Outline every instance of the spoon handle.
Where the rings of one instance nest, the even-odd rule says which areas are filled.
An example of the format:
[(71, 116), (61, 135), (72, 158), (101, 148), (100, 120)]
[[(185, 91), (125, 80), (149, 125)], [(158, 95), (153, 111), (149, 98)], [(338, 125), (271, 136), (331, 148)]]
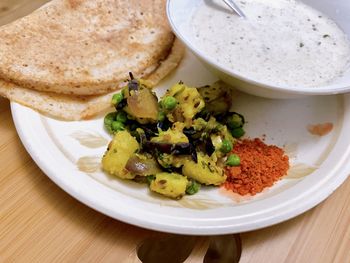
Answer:
[(242, 11), (238, 6), (233, 0), (223, 0), (231, 9), (241, 17), (244, 18), (246, 18), (245, 14)]

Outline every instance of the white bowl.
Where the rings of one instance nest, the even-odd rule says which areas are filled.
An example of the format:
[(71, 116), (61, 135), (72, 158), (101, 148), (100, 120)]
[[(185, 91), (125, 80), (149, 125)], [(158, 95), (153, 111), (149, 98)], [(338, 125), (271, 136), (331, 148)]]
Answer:
[[(243, 76), (231, 69), (225, 68), (217, 63), (215, 59), (209, 56), (195, 46), (192, 40), (191, 21), (194, 13), (202, 5), (206, 4), (207, 0), (168, 0), (167, 5), (167, 12), (171, 27), (178, 38), (182, 40), (187, 47), (216, 75), (222, 80), (243, 91), (254, 95), (271, 98), (288, 98), (299, 97), (307, 95), (326, 95), (344, 93), (350, 92), (350, 68), (339, 78), (330, 84), (324, 86), (314, 87), (300, 87), (280, 86), (254, 81), (254, 80)], [(335, 21), (350, 38), (350, 4), (349, 0), (303, 0), (304, 3), (320, 11)]]

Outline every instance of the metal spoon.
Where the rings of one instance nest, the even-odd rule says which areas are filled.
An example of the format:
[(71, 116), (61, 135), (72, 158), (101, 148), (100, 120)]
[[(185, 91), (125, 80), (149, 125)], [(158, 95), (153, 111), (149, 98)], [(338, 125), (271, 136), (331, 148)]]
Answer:
[(244, 18), (246, 18), (245, 14), (242, 11), (236, 3), (232, 0), (223, 0), (226, 4), (228, 6), (237, 14), (241, 17)]
[(184, 262), (188, 258), (192, 251), (195, 245), (197, 238), (194, 236), (186, 236), (171, 234), (159, 234), (161, 235), (146, 239), (141, 243), (137, 249), (137, 256), (139, 260), (143, 263), (165, 262), (170, 263), (177, 263)]
[[(151, 263), (158, 262), (176, 263), (187, 262), (186, 259), (189, 259), (199, 239), (195, 236), (187, 236), (171, 234), (156, 234), (156, 235), (143, 241), (136, 249), (137, 253), (136, 257), (133, 262)], [(242, 242), (239, 234), (234, 235), (222, 235), (210, 237), (209, 246), (203, 259), (203, 263), (238, 263), (241, 257), (242, 249)], [(126, 261), (127, 263), (132, 261)]]
[(234, 235), (211, 236), (210, 241), (209, 247), (206, 253), (204, 258), (203, 263), (238, 263), (240, 260), (242, 252), (242, 244), (241, 239), (239, 234)]

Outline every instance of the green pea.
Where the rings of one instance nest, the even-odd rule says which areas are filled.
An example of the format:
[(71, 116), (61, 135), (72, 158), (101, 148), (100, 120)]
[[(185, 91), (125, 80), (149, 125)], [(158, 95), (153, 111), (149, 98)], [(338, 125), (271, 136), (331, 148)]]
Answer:
[(200, 189), (201, 185), (197, 182), (193, 180), (191, 181), (190, 182), (186, 189), (186, 193), (189, 195), (193, 195), (197, 193)]
[(232, 154), (228, 156), (226, 163), (226, 165), (231, 166), (239, 166), (240, 164), (240, 157), (236, 154)]
[(231, 141), (226, 139), (224, 139), (221, 144), (220, 151), (226, 154), (227, 153), (231, 152), (233, 147), (233, 145)]
[(177, 102), (176, 98), (175, 98), (171, 96), (167, 96), (163, 99), (162, 103), (163, 107), (167, 110), (172, 110), (176, 107), (177, 103)]
[(117, 132), (120, 131), (125, 130), (125, 126), (122, 122), (118, 121), (113, 121), (112, 124), (112, 130)]
[(158, 114), (158, 118), (157, 118), (159, 122), (163, 122), (164, 121), (166, 116), (164, 112), (163, 111), (159, 111)]
[(236, 128), (232, 130), (231, 131), (232, 136), (235, 138), (241, 138), (245, 133), (244, 129), (241, 127), (240, 128)]
[(105, 128), (109, 131), (108, 132), (112, 133), (113, 132), (112, 129), (112, 125), (113, 121), (115, 121), (116, 116), (116, 112), (113, 112), (109, 113), (105, 116), (104, 120), (104, 124)]
[(108, 113), (105, 117), (104, 120), (104, 124), (107, 125), (109, 125), (110, 126), (115, 119), (116, 117), (116, 112), (110, 112), (112, 113)]
[(124, 98), (123, 94), (121, 93), (116, 93), (118, 94), (114, 94), (112, 98), (112, 104), (114, 105), (118, 105)]
[(242, 115), (235, 113), (233, 115), (229, 117), (227, 121), (227, 125), (230, 129), (234, 129), (238, 128), (243, 127), (243, 126), (245, 122), (244, 117)]
[(122, 111), (118, 111), (116, 116), (116, 120), (122, 123), (125, 123), (127, 120), (127, 116), (126, 112)]

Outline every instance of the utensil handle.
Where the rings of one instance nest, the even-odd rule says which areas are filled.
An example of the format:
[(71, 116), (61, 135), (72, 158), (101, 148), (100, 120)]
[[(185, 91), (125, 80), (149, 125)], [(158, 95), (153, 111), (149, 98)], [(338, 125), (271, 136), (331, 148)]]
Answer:
[[(186, 263), (194, 263), (203, 262), (206, 251), (208, 250), (210, 238), (206, 237), (198, 237), (197, 240), (196, 244), (188, 258), (183, 262)], [(122, 263), (142, 263), (142, 262), (138, 257), (137, 253), (137, 249), (135, 249), (127, 258), (122, 261)]]
[(243, 12), (234, 1), (230, 0), (223, 0), (226, 4), (227, 5), (241, 17), (244, 18), (246, 18), (245, 14)]

